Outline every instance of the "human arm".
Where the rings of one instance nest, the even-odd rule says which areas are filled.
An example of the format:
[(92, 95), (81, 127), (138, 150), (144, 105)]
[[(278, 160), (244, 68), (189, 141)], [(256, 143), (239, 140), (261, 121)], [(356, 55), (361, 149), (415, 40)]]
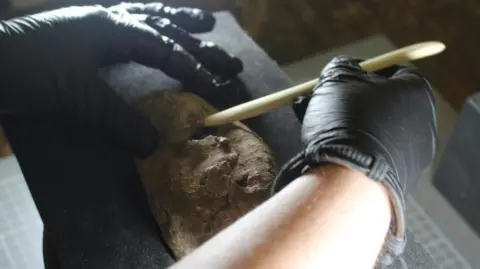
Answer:
[(360, 172), (336, 165), (327, 165), (315, 169), (297, 179), (273, 197), (221, 232), (185, 258), (173, 266), (172, 269), (195, 268), (215, 268), (222, 269), (245, 268), (360, 268), (372, 268), (376, 260), (390, 223), (391, 214), (388, 196), (381, 185), (369, 179)]
[[(414, 186), (422, 170), (434, 157), (436, 140), (436, 130), (433, 100), (429, 83), (412, 69), (398, 66), (378, 74), (368, 73), (361, 70), (356, 61), (338, 57), (326, 66), (312, 95), (297, 100), (294, 106), (297, 116), (303, 122), (302, 137), (305, 148), (282, 168), (273, 188), (274, 192), (280, 191), (272, 200), (281, 195), (283, 187), (289, 189), (292, 184), (303, 178), (304, 171), (309, 171), (313, 168), (321, 168), (329, 164), (336, 164), (359, 172), (374, 183), (381, 185), (387, 195), (391, 209), (391, 220), (387, 236), (378, 260), (383, 264), (389, 264), (402, 255), (406, 241), (405, 230), (405, 205), (404, 198)], [(330, 257), (349, 259), (365, 249), (344, 248), (340, 255)], [(273, 248), (285, 248), (286, 253), (297, 254), (296, 249), (277, 242), (269, 245)], [(250, 219), (250, 222), (277, 223), (265, 214), (259, 214), (259, 219)], [(282, 255), (270, 264), (274, 269), (277, 264), (289, 263), (289, 255)], [(339, 189), (330, 190), (326, 188), (319, 197), (327, 196)], [(254, 239), (261, 240), (266, 233), (263, 229)], [(219, 251), (231, 252), (230, 249), (220, 246)], [(319, 246), (324, 244), (323, 238), (317, 238)], [(314, 231), (318, 223), (310, 223), (311, 227)], [(350, 225), (355, 226), (357, 220), (352, 219)], [(370, 238), (364, 243), (368, 250)], [(357, 233), (369, 232), (358, 228)], [(251, 252), (247, 245), (242, 251)], [(375, 233), (366, 236), (375, 239)], [(328, 176), (334, 182), (336, 176)], [(280, 208), (284, 208), (283, 204), (277, 202)], [(338, 264), (345, 261), (337, 259)], [(339, 236), (336, 232), (331, 236)], [(369, 216), (365, 215), (362, 222)], [(245, 227), (245, 233), (250, 231)], [(247, 222), (244, 218), (239, 221)], [(370, 216), (375, 220), (377, 216)]]

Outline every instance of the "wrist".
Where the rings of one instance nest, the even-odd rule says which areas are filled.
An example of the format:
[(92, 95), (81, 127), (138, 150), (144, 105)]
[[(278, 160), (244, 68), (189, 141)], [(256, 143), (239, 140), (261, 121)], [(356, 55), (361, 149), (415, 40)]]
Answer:
[(304, 163), (310, 167), (318, 167), (327, 164), (336, 164), (364, 174), (366, 178), (372, 182), (383, 186), (383, 188), (388, 194), (392, 210), (392, 215), (390, 229), (385, 242), (381, 255), (381, 263), (388, 265), (392, 263), (395, 258), (403, 254), (406, 242), (405, 198), (404, 189), (400, 183), (398, 176), (393, 166), (382, 157), (385, 155), (365, 152), (361, 150), (363, 148), (345, 144), (319, 144), (311, 143), (307, 148)]
[[(328, 207), (322, 209), (322, 204), (314, 205), (321, 208), (316, 209), (312, 209), (327, 215), (329, 220), (334, 219), (335, 213), (341, 219), (336, 222), (328, 233), (341, 234), (343, 238), (336, 238), (336, 240), (346, 242), (350, 245), (356, 245), (353, 251), (344, 246), (342, 253), (343, 258), (340, 256), (334, 259), (338, 264), (340, 260), (346, 258), (353, 262), (347, 266), (342, 265), (336, 267), (361, 268), (373, 268), (373, 263), (369, 266), (360, 266), (363, 256), (367, 256), (369, 261), (378, 261), (379, 255), (385, 243), (385, 239), (388, 232), (392, 217), (392, 209), (387, 191), (383, 185), (370, 179), (364, 174), (356, 170), (333, 164), (326, 164), (309, 170), (303, 177), (310, 177), (314, 178), (318, 185), (312, 191), (315, 196), (312, 200), (321, 200), (328, 201)], [(368, 244), (375, 245), (374, 251), (368, 252)], [(363, 236), (364, 239), (361, 243), (353, 242), (360, 239), (358, 236)], [(316, 229), (322, 229), (323, 225), (320, 224)], [(344, 229), (346, 225), (352, 227), (349, 229)], [(328, 208), (332, 208), (329, 214)], [(329, 244), (329, 248), (335, 247)], [(364, 243), (367, 239), (369, 243)], [(357, 248), (362, 245), (362, 249)], [(330, 235), (324, 235), (326, 238)]]
[(405, 193), (398, 180), (398, 176), (392, 166), (380, 156), (363, 152), (358, 148), (353, 146), (333, 145), (318, 145), (309, 148), (312, 150), (306, 160), (310, 167), (320, 167), (326, 164), (336, 164), (365, 175), (363, 179), (371, 182), (371, 184), (381, 185), (383, 190), (387, 193), (390, 202), (392, 213), (390, 229), (380, 256), (380, 263), (389, 265), (393, 262), (395, 258), (403, 254), (406, 243), (405, 197)]
[[(390, 229), (384, 244), (380, 258), (380, 262), (387, 265), (391, 264), (395, 258), (403, 254), (406, 242), (405, 197), (402, 187), (399, 182), (394, 169), (379, 155), (370, 154), (360, 151), (361, 147), (357, 147), (350, 143), (338, 144), (324, 141), (317, 139), (308, 144), (304, 151), (300, 153), (282, 167), (273, 187), (273, 192), (277, 192), (309, 169), (320, 169), (325, 172), (325, 167), (330, 167), (331, 165), (342, 166), (349, 171), (354, 171), (363, 175), (364, 179), (370, 180), (373, 186), (382, 185), (384, 191), (388, 193), (391, 206), (392, 214)], [(341, 142), (348, 142), (344, 138)]]
[(363, 173), (357, 170), (340, 165), (336, 164), (325, 164), (320, 166), (312, 168), (305, 172), (305, 174), (312, 174), (323, 181), (327, 184), (331, 182), (330, 178), (336, 178), (335, 182), (336, 181), (342, 181), (344, 185), (353, 185), (362, 186), (361, 190), (373, 194), (377, 197), (379, 202), (384, 202), (390, 204), (389, 196), (388, 191), (381, 183), (374, 181), (369, 178)]

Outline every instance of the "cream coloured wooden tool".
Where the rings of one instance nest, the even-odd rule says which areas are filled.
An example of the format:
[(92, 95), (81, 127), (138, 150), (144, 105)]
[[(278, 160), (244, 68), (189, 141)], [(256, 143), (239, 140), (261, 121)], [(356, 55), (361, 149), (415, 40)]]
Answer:
[[(229, 123), (257, 116), (282, 105), (290, 103), (298, 96), (307, 94), (312, 91), (317, 79), (309, 81), (278, 92), (247, 102), (219, 112), (211, 115), (204, 119), (204, 126), (215, 126)], [(441, 53), (446, 47), (442, 42), (434, 41), (429, 41), (415, 44), (401, 48), (361, 62), (360, 65), (365, 71), (374, 71), (397, 64), (419, 59), (435, 55)]]

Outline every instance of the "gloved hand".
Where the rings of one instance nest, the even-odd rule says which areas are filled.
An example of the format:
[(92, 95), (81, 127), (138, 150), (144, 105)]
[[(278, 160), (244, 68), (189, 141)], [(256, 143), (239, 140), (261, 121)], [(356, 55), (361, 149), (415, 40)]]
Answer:
[(285, 165), (275, 183), (273, 191), (278, 191), (301, 174), (306, 167), (312, 167), (327, 163), (335, 163), (362, 171), (372, 179), (383, 183), (390, 195), (395, 218), (384, 249), (385, 253), (383, 263), (388, 264), (392, 262), (392, 257), (402, 254), (405, 242), (404, 196), (414, 187), (422, 171), (433, 159), (436, 149), (436, 120), (431, 86), (425, 78), (416, 73), (414, 68), (397, 66), (375, 73), (370, 73), (362, 70), (357, 61), (343, 57), (339, 57), (332, 60), (323, 70), (311, 96), (305, 96), (297, 99), (294, 103), (294, 109), (297, 116), (302, 122), (302, 139), (306, 149)]
[(240, 60), (230, 55), (214, 44), (196, 39), (188, 34), (209, 31), (213, 28), (215, 20), (212, 14), (198, 9), (169, 7), (159, 3), (142, 4), (138, 3), (126, 3), (108, 8), (96, 6), (70, 7), (0, 22), (0, 113), (31, 117), (57, 122), (70, 127), (91, 129), (110, 138), (140, 157), (146, 156), (155, 148), (158, 139), (156, 132), (150, 123), (125, 103), (98, 75), (98, 68), (122, 62), (134, 61), (147, 66), (159, 69), (193, 89), (200, 95), (204, 97), (213, 91), (221, 90), (229, 78), (241, 72), (242, 64)]

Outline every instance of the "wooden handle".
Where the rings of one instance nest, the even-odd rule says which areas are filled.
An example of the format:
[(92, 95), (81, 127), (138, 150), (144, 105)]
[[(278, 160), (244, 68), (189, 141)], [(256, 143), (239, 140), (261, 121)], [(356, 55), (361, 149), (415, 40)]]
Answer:
[[(282, 105), (290, 103), (298, 96), (308, 94), (319, 80), (315, 79), (266, 96), (244, 103), (208, 116), (204, 122), (204, 126), (215, 126), (229, 123), (257, 116)], [(429, 41), (415, 44), (401, 48), (361, 62), (360, 65), (365, 71), (376, 71), (394, 65), (435, 55), (441, 53), (446, 47), (442, 42), (434, 41)]]

